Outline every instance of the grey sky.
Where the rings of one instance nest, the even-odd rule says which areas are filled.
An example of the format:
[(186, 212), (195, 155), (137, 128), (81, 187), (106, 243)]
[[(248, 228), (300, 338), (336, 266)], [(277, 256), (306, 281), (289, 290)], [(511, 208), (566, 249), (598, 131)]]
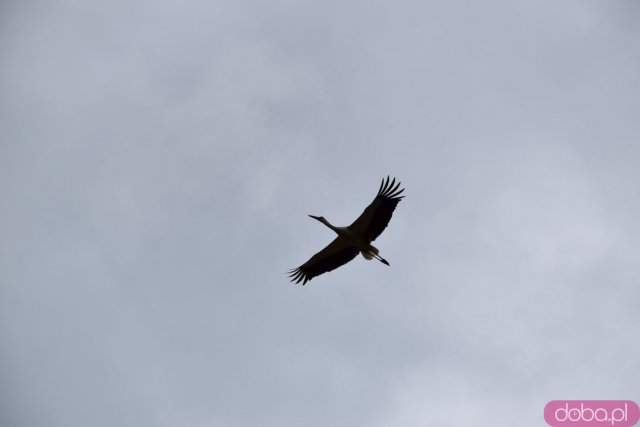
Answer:
[[(3, 2), (0, 16), (0, 425), (9, 427), (400, 426), (541, 426), (543, 406), (552, 399), (640, 399), (639, 285), (640, 149), (640, 3), (633, 1), (524, 1), (446, 2), (294, 1)], [(407, 191), (388, 229), (375, 243), (392, 267), (359, 259), (302, 287), (288, 284), (284, 272), (301, 264), (333, 238), (330, 231), (306, 215), (323, 215), (338, 226), (350, 223), (371, 200), (386, 173), (401, 179)]]

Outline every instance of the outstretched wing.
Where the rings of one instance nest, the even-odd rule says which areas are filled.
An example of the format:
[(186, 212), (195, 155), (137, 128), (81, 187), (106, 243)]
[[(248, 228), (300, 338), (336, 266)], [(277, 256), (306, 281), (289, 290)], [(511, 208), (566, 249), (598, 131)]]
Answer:
[(400, 183), (395, 184), (395, 177), (390, 184), (388, 175), (386, 181), (383, 177), (378, 193), (372, 202), (364, 211), (349, 227), (349, 229), (369, 240), (369, 242), (374, 241), (384, 230), (387, 226), (398, 203), (405, 196), (399, 196), (405, 189), (398, 190)]
[(357, 256), (360, 251), (339, 236), (323, 249), (310, 258), (307, 262), (295, 269), (289, 270), (289, 276), (292, 282), (299, 283), (303, 280), (303, 285), (314, 277), (333, 270), (350, 261)]

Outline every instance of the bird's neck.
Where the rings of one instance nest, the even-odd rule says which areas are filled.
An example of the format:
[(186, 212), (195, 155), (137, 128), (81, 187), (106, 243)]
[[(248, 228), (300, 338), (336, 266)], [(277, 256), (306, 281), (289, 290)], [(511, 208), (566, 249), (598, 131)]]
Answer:
[(345, 230), (343, 228), (332, 225), (332, 224), (325, 220), (324, 224), (331, 229), (337, 234), (340, 236), (342, 236), (345, 234)]
[(323, 223), (328, 227), (334, 231), (335, 232), (339, 234), (337, 227), (336, 227), (330, 223), (326, 220)]

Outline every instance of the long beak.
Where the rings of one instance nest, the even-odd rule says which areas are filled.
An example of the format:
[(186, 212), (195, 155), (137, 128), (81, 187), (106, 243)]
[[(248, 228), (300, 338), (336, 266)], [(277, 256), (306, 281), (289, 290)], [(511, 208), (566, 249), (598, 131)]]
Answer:
[(320, 221), (320, 217), (311, 215), (307, 215), (310, 217), (319, 221)]

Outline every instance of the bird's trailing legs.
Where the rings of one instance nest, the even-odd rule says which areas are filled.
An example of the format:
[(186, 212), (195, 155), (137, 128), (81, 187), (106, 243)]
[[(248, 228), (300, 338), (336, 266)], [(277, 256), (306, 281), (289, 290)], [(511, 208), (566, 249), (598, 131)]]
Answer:
[(384, 259), (378, 256), (375, 258), (377, 259), (383, 263), (384, 264), (388, 266), (390, 266), (390, 264)]
[(388, 266), (390, 266), (390, 264), (383, 258), (378, 255), (377, 251), (374, 247), (375, 251), (370, 249), (367, 250), (362, 252), (363, 256), (367, 259), (375, 258), (384, 264)]

